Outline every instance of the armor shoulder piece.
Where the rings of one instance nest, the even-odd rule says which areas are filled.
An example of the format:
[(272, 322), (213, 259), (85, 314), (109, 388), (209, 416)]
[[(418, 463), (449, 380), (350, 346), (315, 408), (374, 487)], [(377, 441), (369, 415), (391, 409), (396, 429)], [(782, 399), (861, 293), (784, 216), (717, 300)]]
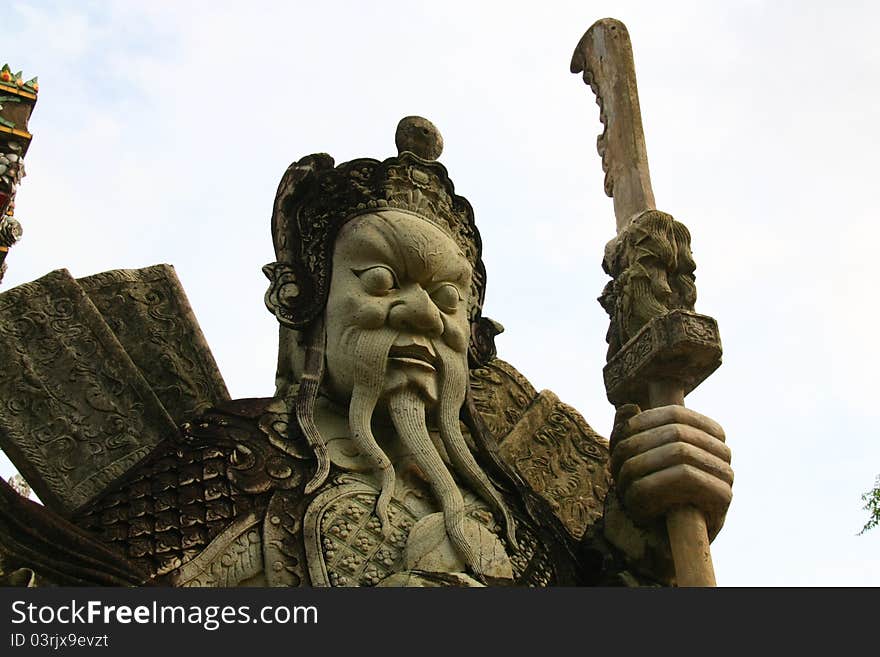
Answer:
[(573, 539), (580, 540), (591, 525), (601, 518), (610, 481), (608, 466), (609, 449), (607, 440), (597, 434), (575, 409), (559, 400), (555, 394), (546, 390), (537, 395), (527, 380), (508, 363), (495, 359), (485, 367), (472, 372), (471, 386), (476, 408), (480, 413), (484, 423), (500, 446), (499, 452), (503, 460), (513, 467), (531, 488), (548, 503)]
[[(272, 399), (256, 398), (225, 401), (182, 426), (180, 434), (163, 442), (148, 460), (130, 472), (123, 481), (77, 515), (73, 521), (123, 553), (129, 560), (145, 569), (161, 583), (204, 585), (207, 581), (228, 583), (256, 564), (253, 524), (246, 517), (262, 518), (272, 491), (298, 492), (313, 464), (300, 437), (287, 438), (287, 415), (273, 410)], [(228, 550), (237, 565), (231, 571), (211, 564)], [(273, 445), (281, 436), (285, 440), (286, 452)]]
[(496, 442), (500, 443), (511, 430), (535, 398), (537, 394), (534, 388), (523, 375), (512, 366), (501, 359), (495, 358), (485, 365), (470, 371), (470, 391), (475, 408), (480, 414), (483, 424)]

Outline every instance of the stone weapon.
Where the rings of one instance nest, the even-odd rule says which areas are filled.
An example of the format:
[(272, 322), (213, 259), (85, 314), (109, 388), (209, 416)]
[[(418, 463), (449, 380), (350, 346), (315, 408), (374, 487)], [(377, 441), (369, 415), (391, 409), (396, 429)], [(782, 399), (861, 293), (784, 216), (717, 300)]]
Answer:
[[(606, 194), (613, 198), (618, 235), (606, 246), (603, 267), (612, 278), (599, 300), (610, 316), (608, 361), (603, 371), (608, 400), (617, 406), (633, 402), (643, 409), (673, 404), (683, 405), (684, 397), (721, 364), (721, 344), (715, 319), (692, 312), (696, 298), (689, 232), (684, 225), (656, 209), (651, 185), (630, 38), (622, 22), (607, 18), (595, 22), (579, 41), (571, 60), (571, 73), (580, 73), (595, 94), (604, 130), (596, 142), (605, 175), (604, 186)], [(665, 518), (679, 586), (715, 586), (705, 517), (693, 506), (675, 508)]]

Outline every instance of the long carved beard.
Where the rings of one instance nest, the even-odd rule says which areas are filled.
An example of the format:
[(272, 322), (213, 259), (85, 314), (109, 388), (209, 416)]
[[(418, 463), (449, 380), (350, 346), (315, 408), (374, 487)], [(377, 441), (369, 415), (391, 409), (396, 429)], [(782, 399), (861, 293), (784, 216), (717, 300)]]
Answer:
[(388, 509), (395, 485), (395, 473), (392, 464), (377, 442), (372, 432), (371, 421), (375, 407), (382, 392), (384, 384), (389, 352), (397, 334), (393, 331), (384, 329), (364, 332), (358, 337), (355, 349), (355, 362), (354, 383), (349, 410), (349, 422), (353, 441), (360, 452), (368, 461), (375, 471), (380, 483), (380, 493), (376, 506), (376, 514), (381, 524), (383, 534), (387, 536), (391, 528), (388, 516)]
[(462, 434), (459, 421), (459, 415), (466, 396), (468, 371), (466, 358), (457, 358), (454, 353), (445, 353), (446, 349), (440, 347), (440, 354), (442, 383), (439, 398), (438, 420), (441, 438), (455, 472), (464, 478), (465, 483), (495, 510), (503, 519), (506, 537), (512, 549), (517, 550), (514, 522), (500, 494), (491, 483), (485, 472), (477, 463)]
[(423, 399), (413, 390), (406, 388), (395, 392), (388, 402), (389, 411), (400, 440), (409, 451), (430, 485), (443, 510), (446, 531), (453, 545), (465, 561), (475, 572), (479, 573), (480, 558), (478, 552), (467, 538), (464, 530), (465, 508), (462, 494), (430, 438), (425, 421), (425, 405)]
[[(472, 570), (481, 575), (480, 560), (476, 547), (466, 538), (464, 498), (453, 476), (431, 439), (426, 424), (426, 402), (414, 387), (408, 385), (388, 393), (387, 407), (402, 447), (410, 453), (432, 490), (443, 512), (446, 531), (454, 547)], [(355, 368), (352, 395), (349, 410), (349, 421), (353, 442), (377, 475), (380, 491), (375, 510), (386, 536), (390, 530), (388, 510), (396, 479), (393, 465), (372, 434), (371, 421), (385, 385), (389, 351), (398, 334), (394, 331), (386, 329), (365, 332), (358, 336), (355, 348)], [(468, 486), (493, 508), (503, 519), (507, 539), (512, 548), (516, 549), (513, 520), (503, 500), (473, 456), (462, 434), (459, 422), (459, 413), (467, 392), (467, 364), (465, 358), (438, 341), (435, 345), (441, 365), (440, 399), (437, 415), (441, 438), (454, 470)]]

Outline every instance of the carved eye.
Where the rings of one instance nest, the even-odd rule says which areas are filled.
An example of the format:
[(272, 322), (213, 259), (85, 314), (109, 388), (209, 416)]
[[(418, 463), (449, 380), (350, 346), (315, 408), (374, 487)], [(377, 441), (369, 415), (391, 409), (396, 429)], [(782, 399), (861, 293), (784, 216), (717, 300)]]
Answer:
[(354, 272), (359, 278), (364, 288), (369, 294), (376, 295), (384, 295), (393, 289), (398, 287), (395, 275), (390, 269), (384, 266), (377, 266)]
[(451, 313), (456, 311), (462, 298), (457, 287), (449, 283), (445, 283), (436, 288), (431, 294), (431, 298), (438, 307), (445, 312)]

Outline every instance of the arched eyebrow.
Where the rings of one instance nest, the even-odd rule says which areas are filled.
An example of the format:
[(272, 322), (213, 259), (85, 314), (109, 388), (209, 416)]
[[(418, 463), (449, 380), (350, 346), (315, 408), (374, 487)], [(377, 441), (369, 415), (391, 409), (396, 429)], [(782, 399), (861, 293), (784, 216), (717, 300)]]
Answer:
[[(449, 282), (458, 283), (466, 289), (473, 273), (469, 263), (453, 240), (449, 238), (450, 242), (456, 247), (452, 256), (442, 253), (428, 235), (421, 233), (416, 234), (408, 233), (404, 236), (390, 220), (379, 214), (381, 221), (374, 224), (390, 251), (399, 258), (398, 262), (403, 265), (405, 277), (424, 283)], [(417, 221), (423, 221), (432, 226), (425, 218), (418, 217)]]
[(387, 225), (387, 220), (366, 223), (358, 220), (362, 218), (355, 218), (344, 226), (337, 237), (337, 245), (339, 242), (339, 238), (348, 233), (347, 238), (353, 242), (349, 248), (353, 248), (353, 255), (357, 261), (365, 264), (384, 264), (398, 269), (405, 261), (405, 256), (394, 236), (393, 227)]
[(459, 284), (463, 293), (468, 290), (472, 274), (472, 268), (463, 255), (457, 254), (454, 259), (443, 259), (440, 266), (436, 270), (432, 272), (430, 277), (432, 282), (447, 282)]

